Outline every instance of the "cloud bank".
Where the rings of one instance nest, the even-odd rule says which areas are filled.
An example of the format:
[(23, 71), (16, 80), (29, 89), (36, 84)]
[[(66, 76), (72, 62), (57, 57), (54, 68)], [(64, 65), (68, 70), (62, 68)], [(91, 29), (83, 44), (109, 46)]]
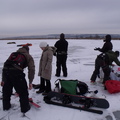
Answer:
[(66, 33), (79, 34), (89, 33), (98, 34), (104, 33), (105, 34), (119, 34), (120, 27), (119, 23), (120, 19), (119, 10), (120, 12), (120, 6), (119, 8), (120, 1), (118, 0), (112, 1), (114, 0), (99, 0), (101, 1), (91, 0), (89, 1), (87, 0), (38, 0), (0, 0), (0, 36), (9, 35), (32, 35), (53, 34), (58, 34), (62, 32)]

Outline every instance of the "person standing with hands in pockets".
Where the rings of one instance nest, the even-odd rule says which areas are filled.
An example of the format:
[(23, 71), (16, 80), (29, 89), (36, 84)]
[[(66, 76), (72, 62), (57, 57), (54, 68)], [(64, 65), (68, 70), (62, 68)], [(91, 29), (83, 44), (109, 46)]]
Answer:
[(55, 47), (51, 47), (45, 42), (41, 42), (39, 46), (42, 50), (42, 53), (39, 64), (39, 69), (38, 76), (40, 76), (40, 87), (38, 91), (35, 92), (39, 94), (42, 93), (42, 95), (46, 95), (47, 93), (51, 91), (51, 82), (50, 82), (52, 71), (52, 64), (53, 56), (55, 49)]
[(57, 54), (54, 54), (56, 57), (57, 62), (56, 60), (56, 65), (57, 69), (56, 67), (56, 72), (55, 76), (60, 77), (61, 72), (61, 68), (63, 72), (63, 76), (66, 77), (67, 77), (68, 73), (67, 72), (67, 68), (66, 64), (67, 58), (68, 47), (68, 43), (65, 38), (65, 36), (62, 32), (60, 35), (60, 40), (57, 41), (54, 46), (57, 48), (56, 53)]

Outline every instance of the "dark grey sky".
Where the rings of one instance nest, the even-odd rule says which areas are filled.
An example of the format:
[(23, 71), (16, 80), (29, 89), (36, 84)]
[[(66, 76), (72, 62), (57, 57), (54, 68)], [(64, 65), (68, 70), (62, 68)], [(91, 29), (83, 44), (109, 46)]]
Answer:
[(98, 34), (96, 33), (113, 34), (119, 34), (120, 32), (120, 0), (0, 0), (0, 36), (5, 36), (12, 35), (10, 36), (23, 35), (33, 35), (54, 34), (58, 34), (64, 32), (62, 33), (69, 34), (67, 33), (74, 34), (91, 33)]

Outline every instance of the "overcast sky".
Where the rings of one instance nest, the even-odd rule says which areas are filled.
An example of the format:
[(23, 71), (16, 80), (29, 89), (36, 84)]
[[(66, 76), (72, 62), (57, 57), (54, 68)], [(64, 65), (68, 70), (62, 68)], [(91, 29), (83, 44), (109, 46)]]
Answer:
[(5, 36), (12, 35), (10, 36), (23, 35), (37, 35), (54, 34), (58, 34), (62, 33), (69, 34), (87, 34), (85, 33), (92, 34), (120, 34), (120, 0), (0, 0), (0, 36)]

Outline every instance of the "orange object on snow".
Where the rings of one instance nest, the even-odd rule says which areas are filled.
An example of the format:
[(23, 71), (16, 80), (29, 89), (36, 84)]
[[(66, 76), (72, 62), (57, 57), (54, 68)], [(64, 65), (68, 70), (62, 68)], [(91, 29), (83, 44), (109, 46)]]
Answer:
[(16, 46), (24, 46), (29, 45), (27, 46), (32, 46), (32, 44), (30, 43), (26, 43), (28, 44), (21, 44)]

